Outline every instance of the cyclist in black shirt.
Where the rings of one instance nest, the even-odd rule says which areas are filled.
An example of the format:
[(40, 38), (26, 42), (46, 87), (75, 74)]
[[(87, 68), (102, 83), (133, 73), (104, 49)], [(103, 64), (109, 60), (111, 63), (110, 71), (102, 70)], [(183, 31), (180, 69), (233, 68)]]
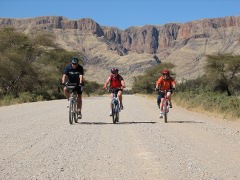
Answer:
[[(84, 73), (83, 68), (79, 63), (78, 58), (72, 58), (71, 63), (72, 64), (68, 64), (65, 68), (64, 73), (62, 77), (62, 84), (71, 83), (77, 83), (76, 90), (76, 91), (78, 95), (78, 118), (81, 118), (82, 116), (81, 112), (82, 106), (82, 99), (83, 81), (83, 77)], [(70, 94), (68, 90), (65, 85), (64, 90), (64, 94), (69, 101)]]

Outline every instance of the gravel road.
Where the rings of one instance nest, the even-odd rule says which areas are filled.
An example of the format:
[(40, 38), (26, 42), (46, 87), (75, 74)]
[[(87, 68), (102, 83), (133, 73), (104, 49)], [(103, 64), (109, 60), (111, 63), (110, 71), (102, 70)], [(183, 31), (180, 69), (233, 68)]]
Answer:
[(169, 114), (169, 123), (165, 124), (162, 119), (158, 118), (159, 110), (154, 99), (133, 95), (124, 95), (124, 109), (120, 114), (120, 123), (112, 124), (112, 118), (108, 116), (110, 100), (108, 96), (83, 98), (83, 118), (79, 123), (69, 124), (66, 104), (66, 100), (61, 100), (45, 102), (29, 103), (4, 107), (0, 107), (0, 179), (6, 180), (23, 179), (95, 179), (99, 180), (116, 179), (139, 180), (143, 179), (185, 180), (190, 179), (195, 180), (199, 179), (240, 180), (240, 122), (225, 121), (202, 114), (188, 111), (174, 105)]

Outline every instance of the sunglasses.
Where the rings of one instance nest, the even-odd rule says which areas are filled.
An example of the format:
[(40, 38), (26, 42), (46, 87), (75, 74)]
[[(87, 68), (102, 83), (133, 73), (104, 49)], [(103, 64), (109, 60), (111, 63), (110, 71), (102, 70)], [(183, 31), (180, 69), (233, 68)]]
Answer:
[(72, 63), (73, 65), (77, 65), (77, 63)]

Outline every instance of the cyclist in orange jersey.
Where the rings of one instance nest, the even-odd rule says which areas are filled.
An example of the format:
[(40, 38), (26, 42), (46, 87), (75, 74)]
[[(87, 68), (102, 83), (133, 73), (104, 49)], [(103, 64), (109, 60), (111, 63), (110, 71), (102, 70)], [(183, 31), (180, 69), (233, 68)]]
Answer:
[[(173, 94), (173, 90), (175, 90), (176, 86), (175, 80), (170, 76), (169, 70), (165, 69), (162, 72), (162, 76), (160, 76), (156, 83), (156, 90), (159, 90), (159, 94), (157, 98), (157, 103), (159, 108), (162, 107), (162, 99), (164, 98), (164, 94), (163, 91), (165, 90), (169, 91), (167, 93), (167, 96), (169, 100), (169, 107), (172, 108), (171, 97), (172, 92)], [(163, 113), (161, 108), (160, 117), (163, 117)]]

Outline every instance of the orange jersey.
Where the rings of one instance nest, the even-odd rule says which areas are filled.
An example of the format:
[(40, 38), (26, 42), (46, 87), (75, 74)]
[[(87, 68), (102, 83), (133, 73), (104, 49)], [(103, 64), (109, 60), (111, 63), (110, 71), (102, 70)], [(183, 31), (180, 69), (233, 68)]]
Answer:
[(160, 90), (169, 90), (174, 84), (174, 87), (176, 83), (175, 82), (173, 78), (171, 77), (170, 76), (168, 80), (164, 80), (162, 76), (157, 80), (156, 84), (159, 88), (160, 86)]

